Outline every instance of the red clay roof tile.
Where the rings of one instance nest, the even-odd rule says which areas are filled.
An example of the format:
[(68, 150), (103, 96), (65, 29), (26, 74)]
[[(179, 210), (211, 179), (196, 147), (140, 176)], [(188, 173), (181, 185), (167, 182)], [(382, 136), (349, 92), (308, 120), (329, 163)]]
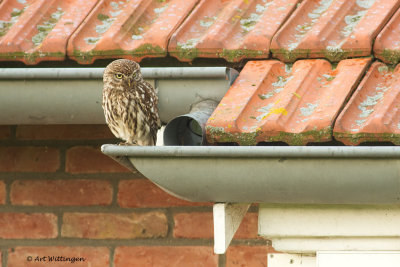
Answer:
[(355, 145), (367, 141), (388, 141), (400, 146), (400, 69), (399, 65), (392, 71), (383, 63), (375, 61), (353, 95), (339, 116), (335, 124), (334, 131), (335, 138), (347, 145)]
[(0, 60), (20, 60), (27, 64), (35, 64), (40, 61), (49, 60), (64, 60), (66, 55), (66, 47), (68, 38), (84, 19), (89, 11), (90, 11), (98, 0), (4, 0), (0, 5)]
[(384, 28), (379, 34), (376, 39), (374, 45), (374, 55), (378, 58), (387, 63), (396, 64), (400, 62), (400, 8)]
[(247, 63), (237, 79), (222, 100), (208, 121), (206, 126), (207, 138), (209, 142), (236, 142), (242, 145), (253, 145), (265, 141), (282, 141), (292, 145), (304, 145), (310, 142), (331, 141), (333, 123), (345, 101), (349, 96), (369, 64), (370, 58), (342, 60), (334, 70), (327, 60), (301, 60), (296, 62), (290, 70), (288, 65), (275, 60), (263, 61), (251, 61)]
[(162, 57), (167, 55), (167, 46), (169, 38), (173, 32), (185, 18), (194, 6), (198, 0), (122, 0), (116, 1), (104, 0), (100, 0), (98, 4), (78, 30), (72, 36), (68, 44), (68, 53), (69, 57), (83, 64), (88, 64), (99, 58), (127, 58), (139, 61), (145, 57)]
[[(99, 58), (128, 58), (138, 61), (145, 57), (164, 57), (168, 53), (182, 61), (190, 61), (197, 57), (224, 58), (230, 62), (253, 58), (268, 58), (270, 49), (274, 56), (284, 61), (291, 62), (299, 58), (326, 58), (334, 62), (349, 57), (370, 56), (373, 40), (375, 57), (391, 64), (400, 62), (400, 0), (214, 0), (0, 0), (0, 61), (20, 60), (27, 64), (34, 64), (46, 60), (64, 60), (66, 55), (82, 64), (88, 64)], [(310, 142), (322, 142), (332, 140), (332, 132), (336, 139), (348, 145), (355, 145), (367, 141), (388, 141), (400, 146), (400, 105), (397, 100), (400, 94), (400, 64), (393, 70), (381, 62), (374, 63), (343, 110), (343, 106), (360, 80), (371, 60), (367, 58), (341, 60), (336, 69), (323, 59), (296, 61), (292, 67), (276, 60), (249, 61), (208, 121), (206, 128), (208, 141), (212, 143), (225, 142), (236, 142), (242, 145), (254, 145), (260, 142), (282, 141), (292, 145), (304, 145)]]
[(276, 0), (272, 1), (260, 0), (233, 0), (229, 1), (223, 0), (202, 0), (192, 13), (172, 36), (168, 48), (169, 53), (182, 61), (190, 61), (197, 57), (222, 58), (232, 62), (238, 61), (244, 58), (269, 58), (269, 45), (274, 34), (285, 20), (292, 12), (299, 0)]
[(350, 57), (354, 57), (367, 56), (371, 54), (372, 42), (376, 36), (400, 5), (400, 1), (385, 0), (305, 0), (276, 34), (273, 39), (271, 45), (271, 49), (273, 56), (287, 62), (292, 62), (299, 58), (326, 58), (334, 62)]
[[(224, 58), (230, 62), (253, 58), (268, 58), (270, 49), (274, 56), (289, 63), (299, 58), (317, 58), (324, 57), (332, 61), (338, 61), (342, 58), (368, 56), (371, 52), (371, 45), (378, 33), (396, 10), (400, 7), (400, 1), (385, 0), (222, 0), (65, 0), (5, 0), (0, 3), (0, 60), (20, 60), (28, 64), (34, 64), (44, 60), (63, 60), (66, 54), (80, 63), (87, 64), (99, 58), (129, 58), (139, 61), (145, 57), (164, 57), (168, 53), (182, 61), (190, 61), (197, 57)], [(389, 63), (396, 63), (400, 60), (399, 19), (400, 9), (377, 39), (374, 48), (376, 56)]]

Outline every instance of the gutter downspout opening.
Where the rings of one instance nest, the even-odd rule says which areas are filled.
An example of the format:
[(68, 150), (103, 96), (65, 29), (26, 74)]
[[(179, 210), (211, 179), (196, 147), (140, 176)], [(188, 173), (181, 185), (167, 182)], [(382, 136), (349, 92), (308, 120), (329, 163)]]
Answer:
[(215, 109), (219, 102), (212, 100), (203, 100), (203, 101), (193, 104), (189, 114), (182, 115), (177, 117), (171, 120), (166, 126), (164, 133), (164, 145), (178, 145), (182, 146), (193, 145), (198, 146), (207, 144), (205, 130), (205, 126), (207, 121)]

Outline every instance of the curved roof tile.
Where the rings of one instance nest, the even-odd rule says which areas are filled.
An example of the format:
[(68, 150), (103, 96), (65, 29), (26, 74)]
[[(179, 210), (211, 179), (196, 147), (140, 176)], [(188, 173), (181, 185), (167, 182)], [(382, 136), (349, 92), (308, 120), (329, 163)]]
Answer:
[(0, 60), (6, 61), (15, 60), (22, 61), (27, 64), (35, 64), (41, 61), (48, 60), (64, 60), (66, 56), (66, 49), (68, 38), (72, 33), (80, 24), (92, 8), (96, 4), (97, 0), (4, 0), (0, 5)]
[[(64, 60), (66, 55), (82, 64), (89, 64), (99, 58), (128, 58), (139, 61), (146, 57), (165, 57), (168, 53), (182, 61), (191, 61), (196, 58), (223, 58), (230, 62), (236, 62), (245, 59), (268, 59), (272, 50), (272, 56), (286, 62), (291, 62), (301, 58), (325, 58), (333, 62), (350, 57), (362, 57), (371, 55), (371, 46), (378, 34), (400, 6), (400, 1), (388, 0), (219, 0), (209, 0), (5, 0), (0, 3), (0, 60), (7, 61), (19, 60), (31, 65), (46, 60)], [(399, 61), (398, 19), (400, 11), (398, 11), (376, 40), (374, 50), (376, 56), (388, 63), (395, 63)]]
[(337, 62), (345, 58), (367, 56), (371, 54), (373, 40), (400, 5), (400, 1), (386, 0), (305, 0), (299, 7), (291, 17), (286, 22), (273, 38), (270, 49), (275, 57), (286, 62), (292, 62), (300, 58), (326, 58), (333, 62)]
[(203, 0), (199, 4), (178, 30), (172, 35), (168, 48), (170, 54), (182, 61), (190, 61), (197, 57), (220, 58), (220, 57), (232, 62), (238, 61), (244, 58), (269, 58), (269, 46), (273, 36), (280, 26), (291, 13), (294, 9), (299, 0), (275, 0), (271, 1), (259, 0), (251, 0), (213, 1)]
[[(253, 145), (261, 142), (282, 141), (292, 145), (302, 145), (312, 142), (330, 141), (333, 137), (351, 146), (366, 141), (389, 141), (400, 145), (400, 128), (397, 103), (399, 88), (399, 66), (394, 70), (379, 61), (374, 63), (358, 87), (359, 82), (371, 60), (371, 49), (374, 42), (374, 55), (386, 63), (397, 64), (400, 60), (400, 0), (390, 0), (177, 0), (0, 0), (0, 61), (21, 61), (27, 64), (36, 64), (41, 61), (63, 61), (67, 56), (82, 64), (89, 64), (100, 58), (127, 58), (139, 61), (146, 57), (166, 57), (168, 53), (182, 61), (191, 61), (196, 58), (223, 58), (230, 62), (235, 62), (245, 59), (264, 59), (259, 61), (249, 61), (208, 122), (207, 127), (207, 136), (210, 142), (236, 142), (243, 145)], [(296, 62), (292, 65), (275, 60), (267, 60), (270, 56), (286, 62)], [(343, 109), (345, 103), (357, 86), (357, 90)], [(326, 59), (340, 64), (332, 66)]]
[(100, 0), (97, 5), (77, 31), (72, 35), (68, 45), (68, 56), (82, 64), (87, 64), (92, 63), (95, 59), (106, 58), (127, 58), (139, 61), (145, 57), (163, 57), (167, 55), (167, 46), (169, 38), (173, 32), (185, 18), (198, 0), (122, 0), (116, 1), (104, 0)]
[(242, 145), (254, 145), (260, 142), (282, 141), (292, 145), (304, 145), (310, 142), (331, 141), (333, 124), (341, 109), (367, 68), (371, 59), (370, 58), (342, 60), (334, 70), (328, 61), (320, 59), (312, 60), (301, 60), (294, 63), (292, 68), (276, 60), (258, 61), (252, 61), (248, 62), (234, 83), (209, 119), (206, 126), (207, 138), (210, 143), (223, 142), (236, 142)]
[(400, 145), (400, 67), (399, 65), (393, 70), (383, 63), (379, 62), (374, 62), (348, 103), (338, 118), (334, 128), (334, 135), (336, 139), (347, 145), (356, 145), (366, 141), (379, 142), (385, 141)]
[(396, 13), (380, 33), (377, 37), (374, 44), (374, 55), (378, 58), (387, 63), (392, 64), (396, 64), (400, 62), (400, 9)]

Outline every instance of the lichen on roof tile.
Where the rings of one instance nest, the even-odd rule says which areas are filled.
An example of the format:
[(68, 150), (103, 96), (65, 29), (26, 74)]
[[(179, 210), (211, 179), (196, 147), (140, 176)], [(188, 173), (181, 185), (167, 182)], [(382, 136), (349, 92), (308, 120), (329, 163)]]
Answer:
[(376, 39), (374, 43), (374, 56), (387, 63), (392, 64), (396, 64), (400, 62), (400, 9), (399, 9), (379, 34)]
[(269, 58), (269, 45), (272, 37), (279, 27), (295, 8), (299, 0), (250, 0), (246, 1), (240, 0), (225, 1), (221, 0), (212, 1), (202, 0), (171, 38), (168, 48), (169, 53), (182, 61), (190, 61), (198, 57), (223, 58), (231, 62), (239, 61), (244, 58)]
[(375, 2), (377, 0), (356, 0), (357, 5), (361, 6), (360, 7), (368, 9), (372, 7), (372, 6)]
[(87, 14), (94, 6), (97, 0), (88, 0), (90, 1), (78, 0), (65, 1), (59, 0), (4, 0), (0, 5), (0, 60), (19, 60), (29, 64), (35, 64), (44, 60), (63, 60), (66, 56), (66, 47), (68, 38), (83, 20)]
[(355, 92), (338, 118), (334, 128), (334, 135), (336, 139), (348, 145), (356, 145), (366, 141), (373, 142), (391, 142), (397, 145), (400, 145), (400, 130), (398, 126), (400, 121), (400, 108), (398, 101), (400, 94), (400, 71), (398, 66), (393, 70), (384, 64), (376, 61), (371, 67)]
[(7, 33), (13, 25), (17, 22), (19, 18), (24, 12), (28, 6), (29, 5), (27, 1), (17, 1), (11, 2), (13, 1), (7, 1), (9, 2), (3, 1), (5, 2), (0, 3), (0, 37), (1, 37), (7, 34)]
[(89, 36), (84, 38), (87, 44), (95, 44), (99, 41), (101, 37), (111, 26), (116, 19), (116, 18), (123, 10), (129, 0), (124, 0), (126, 1), (113, 2), (115, 1), (110, 2), (110, 9), (105, 11), (104, 13), (98, 13), (97, 16), (97, 21), (98, 21), (95, 25), (94, 29), (95, 29), (96, 36)]
[(169, 38), (174, 31), (180, 24), (195, 5), (198, 0), (167, 0), (163, 1), (147, 0), (130, 0), (120, 1), (100, 0), (95, 8), (88, 16), (86, 23), (79, 28), (71, 38), (68, 44), (68, 55), (79, 62), (85, 64), (92, 63), (95, 59), (104, 58), (129, 58), (138, 61), (145, 57), (163, 57), (167, 55), (167, 46)]
[(316, 142), (331, 141), (333, 123), (344, 103), (351, 93), (370, 62), (369, 58), (351, 59), (341, 61), (335, 70), (327, 60), (302, 60), (295, 62), (292, 68), (287, 68), (283, 63), (274, 60), (264, 61), (251, 61), (247, 63), (234, 83), (211, 116), (206, 125), (207, 136), (209, 143), (228, 142), (236, 142), (242, 145), (255, 145), (260, 142), (282, 141), (292, 145), (304, 145), (310, 142)]
[(322, 15), (327, 11), (333, 0), (321, 0), (317, 6), (309, 13), (306, 15), (311, 19), (309, 20), (308, 20), (302, 24), (297, 25), (295, 28), (296, 32), (294, 35), (294, 39), (289, 42), (288, 47), (289, 51), (292, 51), (297, 48), (299, 44), (306, 34), (312, 29), (313, 25), (317, 22), (321, 15)]
[(37, 46), (41, 44), (45, 38), (55, 26), (56, 24), (65, 13), (62, 9), (61, 7), (57, 7), (57, 10), (51, 14), (49, 19), (45, 21), (41, 24), (37, 26), (38, 33), (32, 37), (32, 41), (35, 46)]
[(372, 0), (359, 0), (355, 1), (337, 0), (321, 0), (319, 1), (304, 1), (290, 18), (286, 22), (273, 38), (271, 45), (271, 49), (273, 56), (287, 62), (292, 62), (299, 58), (326, 58), (333, 62), (337, 62), (344, 58), (353, 57), (361, 57), (370, 55), (372, 49), (371, 45), (375, 37), (383, 27), (393, 13), (400, 5), (400, 1)]

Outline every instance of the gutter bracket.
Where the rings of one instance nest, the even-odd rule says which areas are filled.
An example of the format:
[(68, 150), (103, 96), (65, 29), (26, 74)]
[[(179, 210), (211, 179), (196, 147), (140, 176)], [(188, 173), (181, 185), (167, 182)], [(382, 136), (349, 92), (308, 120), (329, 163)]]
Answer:
[(217, 254), (224, 254), (226, 251), (244, 216), (249, 208), (251, 204), (245, 203), (216, 203), (213, 207), (214, 229), (214, 252)]

